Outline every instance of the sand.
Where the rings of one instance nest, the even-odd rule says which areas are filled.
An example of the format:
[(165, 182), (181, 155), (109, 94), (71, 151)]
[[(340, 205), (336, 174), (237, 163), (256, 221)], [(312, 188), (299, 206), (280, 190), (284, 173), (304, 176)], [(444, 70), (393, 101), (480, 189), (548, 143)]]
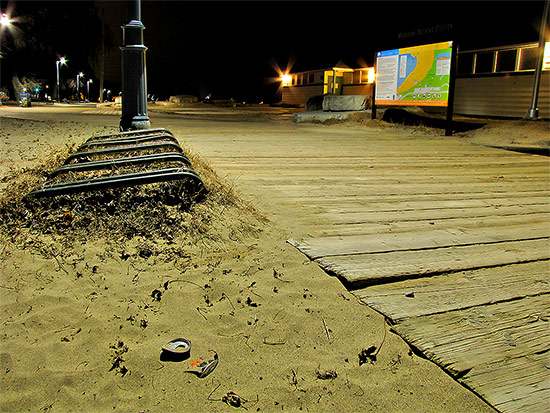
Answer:
[[(21, 231), (0, 237), (0, 319), (1, 323), (0, 372), (0, 412), (41, 411), (215, 412), (242, 409), (257, 411), (364, 412), (449, 412), (494, 411), (488, 405), (429, 361), (417, 354), (398, 336), (392, 332), (384, 317), (361, 303), (339, 283), (287, 243), (285, 234), (252, 205), (237, 200), (221, 205), (197, 205), (189, 214), (176, 211), (170, 226), (189, 221), (192, 214), (202, 217), (202, 226), (169, 242), (149, 235), (115, 239), (97, 232), (85, 238), (21, 227)], [(4, 196), (42, 167), (46, 157), (55, 164), (57, 156), (95, 134), (115, 131), (109, 126), (62, 120), (40, 122), (0, 118), (0, 189)], [(183, 336), (191, 341), (190, 359), (172, 362), (161, 357), (161, 347), (170, 340)], [(219, 366), (203, 379), (185, 371), (196, 357), (208, 357), (211, 348), (219, 354)], [(374, 346), (376, 356), (360, 362), (359, 353)], [(226, 190), (225, 184), (214, 174), (208, 184)]]

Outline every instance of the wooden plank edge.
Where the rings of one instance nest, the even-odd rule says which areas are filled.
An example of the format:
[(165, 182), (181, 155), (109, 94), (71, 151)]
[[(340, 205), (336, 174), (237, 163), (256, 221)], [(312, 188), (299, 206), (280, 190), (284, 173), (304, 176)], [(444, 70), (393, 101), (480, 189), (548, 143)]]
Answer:
[(534, 262), (550, 261), (550, 256), (545, 258), (523, 259), (516, 259), (493, 264), (465, 265), (459, 268), (444, 270), (433, 270), (427, 269), (424, 271), (418, 271), (414, 273), (406, 273), (390, 275), (382, 275), (378, 277), (361, 278), (355, 277), (352, 278), (347, 275), (344, 270), (332, 267), (321, 261), (322, 259), (313, 260), (328, 274), (332, 276), (336, 276), (349, 291), (357, 290), (376, 285), (395, 283), (408, 280), (423, 278), (429, 278), (456, 273), (464, 271), (471, 271), (489, 268), (497, 268), (517, 264), (524, 264)]
[(527, 298), (537, 297), (550, 294), (550, 290), (544, 290), (536, 293), (521, 293), (516, 295), (512, 295), (505, 298), (497, 299), (489, 299), (485, 301), (459, 307), (457, 306), (449, 309), (432, 311), (412, 316), (397, 316), (388, 312), (387, 310), (384, 310), (384, 305), (377, 302), (369, 302), (367, 297), (356, 295), (356, 297), (366, 305), (383, 315), (393, 324), (396, 325), (404, 320), (453, 312), (471, 309), (471, 308), (482, 307), (488, 305), (498, 304), (521, 300)]

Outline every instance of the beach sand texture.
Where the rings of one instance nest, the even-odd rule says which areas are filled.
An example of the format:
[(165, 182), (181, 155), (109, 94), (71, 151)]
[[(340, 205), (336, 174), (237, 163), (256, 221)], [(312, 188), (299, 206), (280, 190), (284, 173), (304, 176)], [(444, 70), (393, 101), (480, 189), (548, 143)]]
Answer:
[[(413, 352), (403, 340), (392, 332), (381, 315), (364, 305), (345, 288), (285, 241), (285, 235), (254, 208), (238, 199), (225, 205), (198, 205), (188, 213), (174, 210), (170, 225), (193, 222), (194, 227), (170, 241), (146, 234), (127, 238), (95, 233), (85, 237), (70, 237), (70, 221), (65, 232), (39, 231), (22, 226), (0, 236), (0, 309), (1, 331), (0, 368), (1, 412), (40, 411), (172, 411), (191, 412), (232, 411), (240, 406), (255, 411), (312, 411), (440, 412), (493, 411), (489, 406), (434, 365)], [(79, 122), (50, 121), (40, 122), (2, 118), (0, 137), (0, 188), (4, 196), (34, 173), (27, 168), (40, 168), (45, 156), (61, 154), (95, 134), (114, 131), (110, 128)], [(192, 341), (190, 359), (181, 361), (163, 361), (160, 347), (178, 336)], [(204, 379), (185, 372), (196, 357), (208, 356), (213, 348), (221, 359), (216, 369)], [(376, 359), (360, 365), (359, 354), (373, 345), (377, 350)], [(229, 191), (214, 173), (209, 182)]]

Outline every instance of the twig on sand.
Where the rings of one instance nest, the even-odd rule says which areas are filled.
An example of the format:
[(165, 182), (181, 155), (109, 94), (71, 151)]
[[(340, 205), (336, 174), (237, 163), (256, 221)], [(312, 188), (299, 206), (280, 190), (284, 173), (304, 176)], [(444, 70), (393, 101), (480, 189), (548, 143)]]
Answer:
[(227, 298), (233, 310), (234, 312), (235, 310), (235, 308), (231, 300), (228, 295), (224, 292), (222, 292), (221, 297)]
[(202, 289), (202, 290), (206, 290), (202, 286), (192, 281), (187, 280), (175, 279), (176, 280), (172, 280), (166, 281), (163, 285), (164, 289), (167, 290), (170, 284), (176, 282), (182, 282), (191, 284), (196, 286)]
[(331, 342), (331, 339), (328, 328), (327, 327), (325, 321), (323, 317), (321, 317), (322, 321), (329, 343)]
[(58, 257), (53, 252), (52, 255), (55, 260), (56, 260), (61, 270), (63, 270), (68, 276), (69, 274), (69, 272), (65, 269), (63, 265), (60, 261)]
[(387, 332), (385, 319), (383, 324), (384, 326), (384, 335), (382, 341), (380, 345), (374, 354), (375, 358), (377, 356), (385, 341)]
[(211, 397), (214, 392), (220, 387), (222, 383), (221, 383), (213, 389), (209, 395), (208, 394), (207, 400), (212, 401), (221, 401), (221, 399), (212, 399)]
[(200, 307), (198, 307), (196, 308), (200, 315), (206, 320), (207, 320), (207, 318), (201, 311)]

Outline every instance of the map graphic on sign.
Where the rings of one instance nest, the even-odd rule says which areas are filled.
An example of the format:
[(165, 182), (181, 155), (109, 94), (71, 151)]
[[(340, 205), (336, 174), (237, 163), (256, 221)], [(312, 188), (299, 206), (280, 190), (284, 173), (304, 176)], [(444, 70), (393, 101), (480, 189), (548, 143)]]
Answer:
[(376, 83), (375, 104), (384, 105), (447, 106), (448, 102), (452, 46), (452, 41), (378, 52), (376, 64)]

